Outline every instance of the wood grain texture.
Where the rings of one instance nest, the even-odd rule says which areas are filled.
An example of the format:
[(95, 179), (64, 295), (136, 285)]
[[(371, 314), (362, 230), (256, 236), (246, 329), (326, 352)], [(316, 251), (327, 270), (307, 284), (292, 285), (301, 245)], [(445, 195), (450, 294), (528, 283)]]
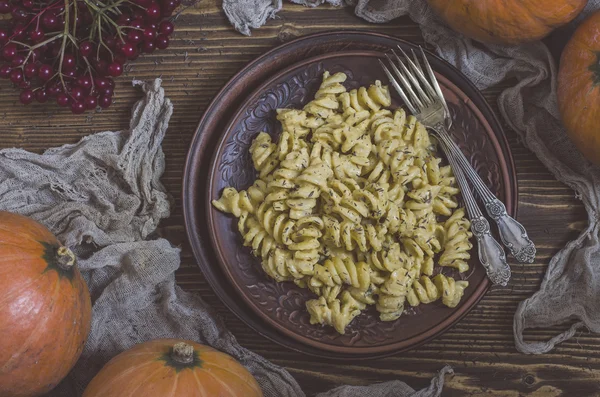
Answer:
[[(129, 84), (132, 79), (150, 79), (161, 76), (167, 94), (174, 104), (174, 111), (163, 147), (168, 164), (162, 181), (174, 198), (172, 216), (161, 224), (158, 233), (182, 248), (182, 264), (176, 276), (179, 284), (187, 290), (199, 293), (224, 319), (241, 344), (290, 370), (309, 396), (343, 384), (361, 385), (400, 378), (416, 389), (428, 385), (430, 378), (445, 364), (453, 365), (456, 375), (447, 377), (444, 396), (600, 396), (600, 336), (584, 332), (558, 346), (553, 352), (540, 356), (523, 355), (515, 351), (512, 332), (513, 314), (518, 304), (537, 290), (551, 257), (586, 226), (586, 213), (572, 191), (554, 178), (505, 125), (519, 178), (519, 220), (525, 225), (538, 248), (537, 262), (529, 265), (512, 263), (513, 278), (508, 287), (493, 287), (473, 311), (444, 335), (414, 351), (375, 361), (339, 362), (316, 359), (276, 346), (247, 327), (228, 311), (215, 295), (200, 273), (186, 241), (181, 208), (181, 181), (185, 156), (199, 118), (213, 96), (232, 75), (248, 62), (276, 45), (301, 35), (326, 30), (345, 28), (370, 30), (390, 34), (419, 43), (422, 39), (418, 27), (405, 17), (383, 25), (369, 24), (354, 16), (351, 9), (338, 9), (325, 6), (311, 9), (286, 3), (276, 19), (270, 21), (250, 37), (241, 36), (231, 28), (220, 8), (220, 2), (205, 0), (180, 15), (170, 49), (148, 56), (142, 56), (126, 68), (126, 73), (117, 80), (116, 101), (111, 108), (101, 113), (78, 115), (58, 111), (54, 105), (18, 105), (16, 92), (4, 81), (0, 85), (0, 148), (18, 147), (37, 152), (53, 146), (75, 142), (84, 136), (97, 131), (122, 129), (128, 126), (130, 107), (141, 94)], [(530, 340), (546, 340), (567, 326), (533, 331), (527, 335)], [(496, 97), (506, 85), (485, 91), (485, 97), (496, 111)]]

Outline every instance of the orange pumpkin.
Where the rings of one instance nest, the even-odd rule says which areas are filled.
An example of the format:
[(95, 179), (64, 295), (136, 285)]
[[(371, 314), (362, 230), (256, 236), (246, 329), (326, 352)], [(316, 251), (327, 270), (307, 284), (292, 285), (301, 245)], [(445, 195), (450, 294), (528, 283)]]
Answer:
[(139, 344), (115, 357), (105, 365), (86, 388), (83, 397), (134, 396), (157, 397), (210, 396), (229, 397), (259, 397), (263, 395), (259, 386), (251, 374), (232, 357), (207, 346), (190, 341), (173, 339), (159, 339)]
[(0, 211), (0, 396), (35, 396), (45, 393), (54, 387), (66, 376), (81, 354), (90, 329), (91, 319), (91, 304), (88, 288), (75, 264), (75, 257), (69, 249), (61, 245), (48, 229), (27, 217)]
[(558, 78), (558, 84), (557, 99), (563, 123), (571, 139), (583, 154), (590, 160), (600, 166), (600, 11), (597, 11), (586, 19), (578, 28), (564, 49), (561, 57)]
[(429, 4), (437, 14), (441, 16), (451, 28), (475, 40), (487, 43), (512, 45), (541, 39), (549, 34), (552, 30), (573, 20), (585, 7), (587, 0), (428, 0)]

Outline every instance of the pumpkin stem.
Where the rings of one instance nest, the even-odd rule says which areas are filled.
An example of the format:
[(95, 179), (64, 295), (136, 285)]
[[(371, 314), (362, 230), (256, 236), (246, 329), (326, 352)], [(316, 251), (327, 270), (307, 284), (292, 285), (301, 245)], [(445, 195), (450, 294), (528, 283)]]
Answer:
[(183, 342), (177, 342), (173, 347), (171, 358), (176, 362), (183, 364), (188, 364), (193, 362), (194, 358), (194, 347)]
[(75, 256), (71, 250), (66, 247), (62, 246), (57, 249), (56, 254), (56, 263), (60, 268), (64, 270), (68, 270), (72, 268), (75, 263)]

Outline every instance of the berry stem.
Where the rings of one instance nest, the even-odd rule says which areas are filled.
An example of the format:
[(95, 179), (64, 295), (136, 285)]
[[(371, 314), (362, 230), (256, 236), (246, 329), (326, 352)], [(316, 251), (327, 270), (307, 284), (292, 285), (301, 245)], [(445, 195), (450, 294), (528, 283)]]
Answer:
[(65, 17), (64, 29), (63, 34), (59, 61), (58, 72), (61, 83), (65, 92), (67, 91), (67, 87), (65, 83), (64, 78), (62, 71), (62, 68), (65, 52), (69, 32), (70, 14), (69, 7), (70, 9), (70, 0), (64, 0), (65, 5), (65, 9), (64, 13)]

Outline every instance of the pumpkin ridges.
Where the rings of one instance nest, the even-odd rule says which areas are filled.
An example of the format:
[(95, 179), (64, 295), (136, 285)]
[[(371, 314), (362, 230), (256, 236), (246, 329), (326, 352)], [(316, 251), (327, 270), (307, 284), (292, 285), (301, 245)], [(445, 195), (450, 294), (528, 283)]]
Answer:
[[(561, 57), (558, 78), (558, 88), (557, 93), (559, 109), (564, 126), (570, 138), (577, 148), (591, 161), (600, 164), (600, 135), (597, 122), (600, 118), (600, 85), (596, 84), (593, 65), (598, 61), (597, 55), (600, 50), (600, 11), (596, 11), (579, 26), (565, 48)], [(600, 75), (600, 66), (597, 73)]]
[[(5, 370), (9, 369), (9, 364), (14, 361), (20, 358), (21, 353), (26, 350), (31, 344), (33, 337), (39, 337), (44, 330), (44, 326), (51, 320), (51, 316), (47, 313), (43, 318), (43, 324), (37, 324), (32, 328), (31, 333), (20, 346), (16, 349), (12, 351), (12, 354), (9, 359), (0, 369), (1, 370)], [(58, 282), (52, 295), (49, 299), (51, 305), (54, 303), (60, 291), (60, 285)], [(47, 306), (47, 302), (43, 301), (38, 307), (43, 307)], [(25, 332), (22, 329), (21, 332)], [(27, 360), (27, 357), (24, 359)]]
[(16, 295), (22, 291), (22, 289), (30, 287), (41, 279), (46, 276), (44, 274), (40, 274), (39, 276), (34, 279), (29, 279), (26, 284), (16, 285), (13, 287), (11, 284), (11, 288), (6, 289), (0, 297), (0, 306), (9, 300), (9, 299), (14, 298), (14, 294)]
[(543, 38), (556, 28), (574, 19), (584, 8), (588, 0), (555, 0), (551, 1), (525, 0), (499, 1), (465, 0), (428, 0), (429, 4), (434, 11), (445, 20), (450, 27), (475, 40), (497, 44), (518, 44)]
[(68, 282), (56, 272), (49, 271), (45, 256), (47, 252), (43, 245), (60, 248), (60, 243), (47, 228), (26, 217), (0, 211), (0, 299), (0, 373), (0, 395), (20, 396), (27, 397), (43, 394), (60, 382), (72, 367), (80, 355), (90, 328), (91, 303), (86, 284), (75, 267), (67, 271), (74, 276)]
[(209, 376), (210, 377), (224, 388), (226, 389), (228, 393), (232, 396), (236, 396), (237, 394), (238, 393), (227, 384), (223, 382), (223, 380), (216, 376), (213, 372), (205, 371), (204, 370), (204, 374)]
[[(131, 367), (115, 376), (111, 378), (111, 383), (125, 377), (130, 374), (140, 370), (141, 369), (151, 365), (156, 364), (153, 360), (148, 362), (144, 363), (136, 367)], [(105, 386), (110, 386), (110, 384), (104, 383)], [(102, 391), (102, 388), (98, 390)]]
[(179, 385), (180, 375), (181, 374), (176, 374), (174, 378), (174, 383), (170, 393), (171, 397), (178, 397), (178, 394), (176, 394), (177, 389)]
[[(174, 392), (176, 396), (213, 397), (217, 396), (228, 397), (254, 397), (263, 396), (260, 388), (256, 382), (252, 383), (252, 375), (231, 357), (212, 348), (191, 341), (172, 339), (161, 339), (137, 345), (109, 361), (88, 386), (83, 397), (105, 397), (111, 395), (128, 396), (132, 389), (136, 390), (132, 395), (148, 397), (170, 397)], [(177, 354), (190, 355), (195, 358), (189, 366), (179, 366), (173, 364), (173, 359), (165, 360), (165, 352), (174, 353), (174, 344), (183, 343), (177, 350)], [(122, 377), (121, 373), (133, 367), (140, 376), (132, 376)], [(149, 361), (160, 366), (161, 372), (155, 373), (155, 366), (139, 367)], [(149, 373), (154, 373), (153, 378), (145, 381), (140, 378)], [(230, 373), (230, 370), (235, 372), (234, 364), (241, 376)], [(152, 352), (151, 357), (138, 353)], [(137, 387), (141, 382), (146, 383), (146, 387)], [(183, 344), (191, 346), (193, 350), (189, 348)], [(114, 390), (117, 394), (109, 394)]]
[(239, 378), (242, 382), (247, 383), (248, 383), (248, 379), (241, 376), (241, 375), (231, 371), (227, 368), (220, 366), (219, 366), (214, 363), (209, 362), (205, 362), (203, 366), (204, 367), (212, 367), (216, 369), (221, 370)]
[[(30, 222), (27, 223), (28, 228), (20, 224), (18, 226), (9, 228), (3, 226), (6, 216), (0, 215), (0, 231), (4, 231), (10, 236), (17, 236), (23, 239), (31, 241), (46, 241), (54, 243), (58, 243), (56, 237), (49, 232), (46, 228), (41, 225), (40, 224), (41, 228), (36, 225), (34, 225)], [(23, 221), (23, 218), (29, 221), (29, 218), (18, 216), (14, 217), (7, 217), (10, 218), (14, 218), (19, 221)], [(30, 229), (34, 229), (35, 233), (31, 233)], [(15, 213), (10, 215), (16, 215)], [(21, 229), (27, 229), (25, 230), (19, 230)]]
[(200, 391), (201, 389), (202, 393), (200, 396), (197, 397), (205, 397), (206, 395), (206, 391), (204, 386), (198, 377), (198, 375), (196, 371), (195, 372), (194, 370), (193, 375), (198, 385)]
[(155, 375), (164, 370), (164, 367), (160, 367), (155, 370), (156, 371), (149, 373), (146, 377), (139, 381), (139, 385), (136, 389), (132, 390), (128, 397), (137, 397), (134, 393), (138, 391), (142, 388), (148, 385), (148, 381), (152, 379)]

